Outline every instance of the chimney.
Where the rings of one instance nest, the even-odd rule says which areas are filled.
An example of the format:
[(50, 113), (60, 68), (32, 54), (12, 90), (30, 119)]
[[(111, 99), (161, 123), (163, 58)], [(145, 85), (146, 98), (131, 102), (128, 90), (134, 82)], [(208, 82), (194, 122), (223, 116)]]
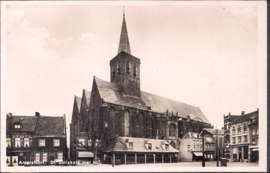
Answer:
[(241, 115), (244, 115), (245, 113), (245, 111), (242, 111)]
[(259, 108), (257, 108), (257, 112), (259, 116)]
[(38, 117), (40, 117), (40, 113), (39, 112), (35, 112), (35, 116)]
[(188, 121), (190, 120), (190, 115), (187, 115)]
[(151, 110), (151, 106), (147, 106), (147, 110)]
[(8, 113), (7, 116), (7, 117), (11, 117), (12, 115), (12, 113)]
[(224, 130), (224, 127), (222, 127), (222, 130)]
[(230, 111), (229, 114), (230, 115), (231, 115)]

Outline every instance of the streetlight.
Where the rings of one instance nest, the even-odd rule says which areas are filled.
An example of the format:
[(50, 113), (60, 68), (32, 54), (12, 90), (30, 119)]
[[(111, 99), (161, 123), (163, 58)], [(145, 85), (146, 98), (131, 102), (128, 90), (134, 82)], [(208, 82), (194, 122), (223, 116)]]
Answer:
[[(202, 167), (205, 167), (204, 151), (204, 134), (202, 131)], [(197, 117), (196, 117), (194, 118), (193, 119), (193, 120), (198, 119), (202, 122), (202, 125), (204, 129), (203, 120), (201, 118)], [(182, 120), (182, 118), (179, 118), (179, 120)]]
[(213, 136), (214, 135), (216, 135), (216, 155), (217, 163), (217, 167), (219, 167), (219, 159), (218, 156), (219, 158), (218, 153), (218, 148), (217, 144), (218, 140), (217, 136), (218, 134), (218, 129), (215, 129), (214, 132)]

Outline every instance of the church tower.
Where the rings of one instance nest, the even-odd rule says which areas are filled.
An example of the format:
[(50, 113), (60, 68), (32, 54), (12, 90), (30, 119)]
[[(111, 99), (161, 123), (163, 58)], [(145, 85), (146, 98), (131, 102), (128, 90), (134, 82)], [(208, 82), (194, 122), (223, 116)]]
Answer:
[(112, 83), (116, 83), (122, 94), (125, 95), (135, 97), (140, 97), (140, 59), (137, 58), (131, 55), (130, 43), (129, 42), (126, 24), (125, 17), (125, 13), (123, 13), (123, 19), (121, 32), (119, 46), (118, 51), (118, 55), (115, 57), (110, 61), (111, 75), (111, 81)]

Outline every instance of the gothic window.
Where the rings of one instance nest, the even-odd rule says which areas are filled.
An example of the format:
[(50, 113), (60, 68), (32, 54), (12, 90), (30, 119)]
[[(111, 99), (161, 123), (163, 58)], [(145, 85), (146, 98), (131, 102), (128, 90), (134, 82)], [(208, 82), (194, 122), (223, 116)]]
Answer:
[(115, 78), (115, 67), (112, 67), (112, 78)]
[(124, 136), (129, 136), (129, 113), (127, 110), (124, 115)]
[(136, 64), (134, 64), (133, 69), (133, 76), (136, 77), (137, 75), (137, 69)]
[(143, 115), (141, 112), (139, 115), (139, 137), (143, 137), (144, 135), (144, 122)]
[(175, 132), (176, 130), (175, 124), (171, 124), (170, 127), (169, 132), (169, 136), (175, 136)]
[(120, 67), (118, 61), (116, 65), (117, 69), (117, 74), (120, 74)]
[(129, 61), (127, 61), (126, 66), (126, 73), (129, 74), (130, 74), (130, 65)]
[(110, 108), (109, 113), (109, 121), (108, 125), (109, 123), (108, 129), (109, 127), (108, 131), (109, 130), (111, 134), (110, 137), (113, 138), (115, 137), (115, 124), (116, 126), (115, 121), (115, 109), (114, 108)]

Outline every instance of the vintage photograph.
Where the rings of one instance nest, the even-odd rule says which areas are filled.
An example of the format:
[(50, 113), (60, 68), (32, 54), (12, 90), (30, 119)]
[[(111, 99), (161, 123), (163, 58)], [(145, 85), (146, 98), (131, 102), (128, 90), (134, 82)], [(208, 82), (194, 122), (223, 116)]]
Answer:
[(137, 2), (133, 1), (89, 2), (35, 2), (2, 2), (1, 7), (1, 151), (1, 171), (15, 172), (26, 171), (88, 172), (97, 171), (151, 171), (181, 172), (186, 171), (266, 171), (266, 139), (267, 135), (266, 78), (267, 61), (266, 52), (266, 1), (250, 1), (226, 2), (222, 1), (202, 2)]

